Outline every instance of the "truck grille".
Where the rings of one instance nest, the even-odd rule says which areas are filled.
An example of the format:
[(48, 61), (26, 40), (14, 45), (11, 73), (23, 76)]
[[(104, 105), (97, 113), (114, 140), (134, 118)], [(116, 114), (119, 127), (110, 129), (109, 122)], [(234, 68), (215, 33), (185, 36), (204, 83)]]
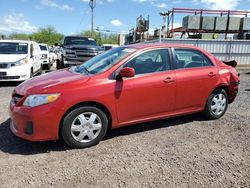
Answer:
[(98, 54), (96, 51), (89, 51), (80, 50), (76, 51), (76, 56), (79, 57), (92, 57)]

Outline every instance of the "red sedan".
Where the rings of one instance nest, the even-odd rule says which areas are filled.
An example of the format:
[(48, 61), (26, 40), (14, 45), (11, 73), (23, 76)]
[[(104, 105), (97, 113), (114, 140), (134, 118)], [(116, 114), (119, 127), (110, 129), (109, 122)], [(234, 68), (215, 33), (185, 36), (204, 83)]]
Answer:
[(93, 58), (81, 65), (39, 76), (22, 83), (14, 90), (10, 104), (11, 129), (14, 134), (22, 138), (33, 141), (57, 140), (61, 135), (67, 144), (74, 148), (83, 148), (97, 144), (104, 136), (109, 128), (115, 128), (128, 125), (198, 112), (202, 112), (209, 119), (217, 119), (223, 116), (227, 109), (229, 103), (233, 102), (238, 92), (239, 75), (233, 66), (229, 66), (230, 62), (223, 63), (204, 50), (192, 46), (162, 44), (152, 45), (134, 45), (115, 48)]

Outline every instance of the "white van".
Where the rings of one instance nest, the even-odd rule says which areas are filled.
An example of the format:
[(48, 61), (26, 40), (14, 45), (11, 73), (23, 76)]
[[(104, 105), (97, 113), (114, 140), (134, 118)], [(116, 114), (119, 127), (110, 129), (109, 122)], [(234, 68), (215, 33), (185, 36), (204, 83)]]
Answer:
[(40, 54), (40, 49), (39, 45), (35, 42), (31, 41), (15, 40), (0, 40), (0, 81), (23, 81), (28, 79), (32, 77), (34, 74), (43, 72), (42, 71), (42, 64)]

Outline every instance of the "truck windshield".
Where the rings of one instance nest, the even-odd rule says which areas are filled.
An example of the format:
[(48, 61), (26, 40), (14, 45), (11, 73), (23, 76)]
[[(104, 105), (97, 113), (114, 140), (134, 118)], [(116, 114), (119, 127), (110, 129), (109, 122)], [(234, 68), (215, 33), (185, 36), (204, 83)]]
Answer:
[(66, 37), (64, 41), (64, 45), (91, 45), (95, 46), (97, 45), (95, 40), (93, 39), (88, 38), (84, 37)]
[(27, 54), (28, 52), (28, 44), (26, 43), (20, 43), (4, 42), (0, 42), (0, 54)]
[(40, 46), (40, 50), (43, 51), (47, 51), (47, 47), (43, 45), (38, 45)]
[(75, 68), (75, 71), (81, 73), (87, 72), (87, 73), (91, 74), (95, 74), (103, 72), (107, 70), (116, 64), (122, 59), (126, 57), (133, 52), (134, 52), (137, 50), (133, 48), (123, 47), (117, 47), (119, 48), (114, 48), (108, 51), (98, 55), (92, 58), (81, 65)]

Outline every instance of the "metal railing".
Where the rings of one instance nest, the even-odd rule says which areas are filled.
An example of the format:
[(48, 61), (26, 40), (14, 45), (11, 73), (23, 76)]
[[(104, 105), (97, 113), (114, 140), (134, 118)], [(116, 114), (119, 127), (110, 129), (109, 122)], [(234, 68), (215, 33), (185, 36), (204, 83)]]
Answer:
[(162, 42), (160, 43), (175, 44), (182, 44), (196, 46), (201, 48), (211, 53), (219, 59), (222, 60), (234, 60), (238, 62), (238, 64), (243, 65), (250, 65), (250, 40), (215, 40), (195, 39), (162, 39), (158, 40), (151, 40), (143, 43), (157, 43)]

